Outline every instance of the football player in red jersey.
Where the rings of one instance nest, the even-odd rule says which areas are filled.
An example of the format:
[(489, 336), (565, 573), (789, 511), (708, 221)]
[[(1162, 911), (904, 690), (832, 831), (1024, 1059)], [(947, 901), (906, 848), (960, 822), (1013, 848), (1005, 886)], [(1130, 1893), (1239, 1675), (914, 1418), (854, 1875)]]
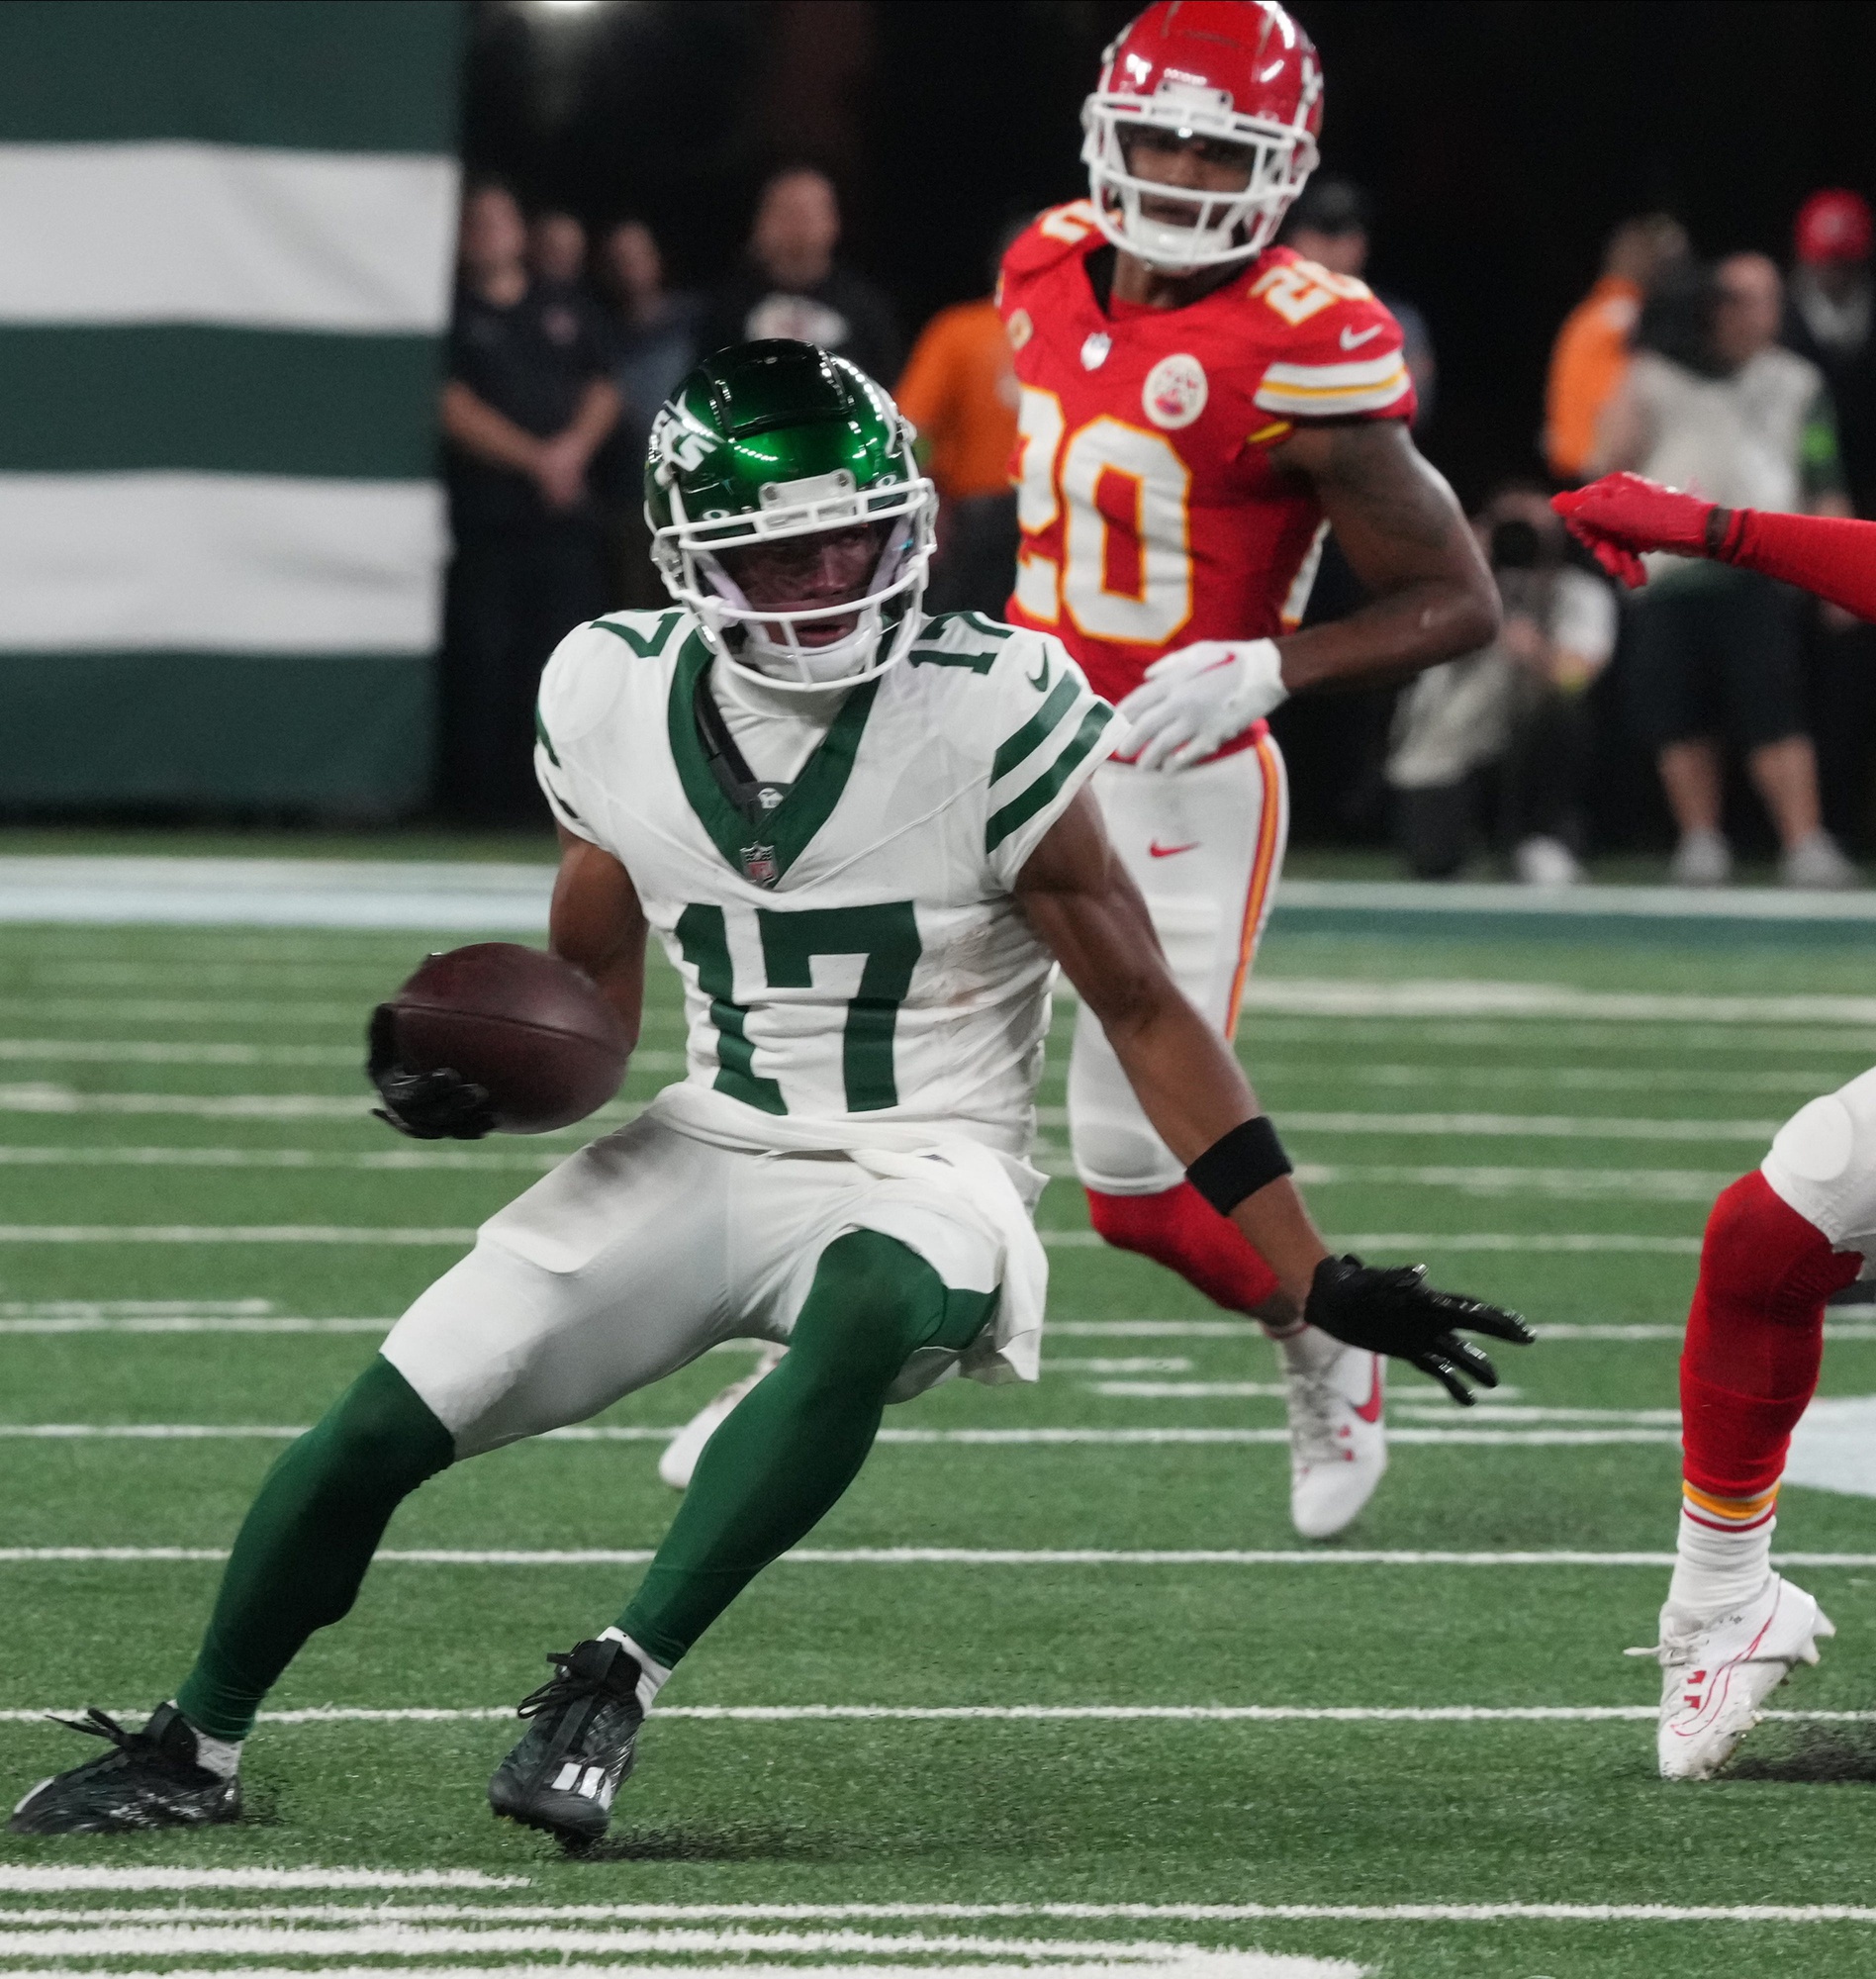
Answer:
[[(1660, 1614), (1658, 1644), (1629, 1653), (1655, 1657), (1662, 1668), (1656, 1762), (1665, 1779), (1710, 1779), (1758, 1721), (1766, 1699), (1799, 1665), (1814, 1664), (1835, 1629), (1813, 1596), (1771, 1566), (1776, 1503), (1794, 1430), (1813, 1400), (1820, 1378), (1828, 1298), (1859, 1276), (1876, 1275), (1876, 1069), (1802, 1107), (1776, 1134), (1760, 1167), (1722, 1191), (1708, 1221), (1680, 1366), (1683, 1482), (1674, 1570)], [(1796, 585), (1866, 619), (1876, 619), (1876, 522), (1729, 509), (1629, 473), (1616, 473), (1552, 498), (1552, 505), (1610, 574), (1637, 588), (1648, 580), (1641, 555), (1657, 550), (1733, 564)]]
[[(998, 293), (1022, 394), (1015, 470), (1022, 540), (1010, 619), (1057, 634), (1132, 726), (1132, 747), (1093, 779), (1113, 843), (1143, 892), (1180, 987), (1230, 1035), (1282, 857), (1288, 820), (1282, 760), (1263, 718), (1294, 691), (1394, 680), (1483, 646), (1498, 624), (1494, 586), (1450, 489), (1408, 437), (1415, 398), (1395, 322), (1364, 285), (1268, 243), (1317, 161), (1323, 82), (1314, 45), (1275, 0), (1156, 0), (1113, 43), (1083, 114), (1089, 199), (1046, 212), (1007, 251)], [(1257, 1252), (1197, 1195), (1139, 1108), (1097, 1025), (1079, 1023), (1068, 1081), (1073, 1152), (1100, 1235), (1168, 1266), (1224, 1307), (1257, 1315), (1279, 1343), (1288, 1379), (1294, 1524), (1309, 1538), (1342, 1531), (1369, 1497), (1385, 1465), (1380, 1362), (1302, 1326)], [(1297, 631), (1323, 535), (1331, 525), (1371, 602), (1343, 621)]]

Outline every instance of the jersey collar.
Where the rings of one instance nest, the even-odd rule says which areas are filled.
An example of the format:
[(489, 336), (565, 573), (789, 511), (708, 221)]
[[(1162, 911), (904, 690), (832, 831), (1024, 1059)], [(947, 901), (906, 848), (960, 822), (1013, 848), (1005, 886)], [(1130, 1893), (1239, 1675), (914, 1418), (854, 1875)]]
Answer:
[(701, 633), (694, 632), (679, 651), (668, 700), (668, 731), (673, 758), (688, 801), (721, 856), (739, 875), (760, 888), (775, 889), (829, 817), (845, 790), (880, 680), (864, 681), (851, 692), (828, 730), (776, 809), (755, 826), (727, 800), (718, 783), (696, 727), (695, 701), (698, 685), (710, 667), (711, 654)]

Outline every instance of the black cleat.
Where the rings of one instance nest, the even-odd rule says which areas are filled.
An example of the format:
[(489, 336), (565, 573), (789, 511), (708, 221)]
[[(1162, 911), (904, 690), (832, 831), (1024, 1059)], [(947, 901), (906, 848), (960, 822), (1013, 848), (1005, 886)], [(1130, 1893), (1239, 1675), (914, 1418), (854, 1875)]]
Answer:
[(591, 1843), (606, 1835), (615, 1794), (634, 1764), (635, 1743), (644, 1715), (637, 1694), (640, 1666), (618, 1641), (590, 1640), (548, 1657), (558, 1674), (522, 1701), (516, 1715), (534, 1720), (489, 1782), (489, 1799), (495, 1814), (552, 1834), (571, 1844)]
[(197, 1763), (196, 1733), (172, 1702), (157, 1707), (141, 1731), (131, 1732), (94, 1707), (83, 1720), (54, 1720), (111, 1742), (111, 1751), (41, 1782), (15, 1808), (8, 1827), (26, 1835), (111, 1833), (228, 1823), (240, 1818), (238, 1778), (219, 1776)]

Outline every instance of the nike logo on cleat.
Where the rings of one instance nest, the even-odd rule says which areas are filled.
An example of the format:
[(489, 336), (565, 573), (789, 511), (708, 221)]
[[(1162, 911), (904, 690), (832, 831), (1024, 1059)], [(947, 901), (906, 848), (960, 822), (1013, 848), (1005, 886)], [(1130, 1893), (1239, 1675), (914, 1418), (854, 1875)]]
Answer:
[(1346, 351), (1352, 351), (1380, 333), (1382, 326), (1376, 325), (1358, 333), (1346, 327), (1341, 330), (1339, 339), (1341, 347)]
[(1157, 859), (1172, 856), (1197, 848), (1201, 841), (1194, 841), (1183, 845), (1164, 846), (1154, 840), (1149, 847), (1150, 856)]
[(1355, 1413), (1361, 1419), (1372, 1425), (1380, 1420), (1383, 1404), (1383, 1389), (1380, 1364), (1378, 1356), (1374, 1363), (1371, 1390), (1367, 1401), (1357, 1406)]

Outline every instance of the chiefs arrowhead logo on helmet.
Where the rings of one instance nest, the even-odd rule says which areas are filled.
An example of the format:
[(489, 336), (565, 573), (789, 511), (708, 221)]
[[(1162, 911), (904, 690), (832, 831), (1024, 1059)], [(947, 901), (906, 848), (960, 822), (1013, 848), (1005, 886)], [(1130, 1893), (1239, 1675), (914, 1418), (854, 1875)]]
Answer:
[[(1311, 40), (1275, 0), (1155, 0), (1106, 50), (1098, 85), (1083, 107), (1083, 157), (1098, 225), (1113, 244), (1162, 269), (1192, 269), (1248, 259), (1266, 247), (1317, 162), (1324, 87), (1320, 62)], [(1136, 172), (1128, 152), (1144, 129), (1210, 142), (1211, 162), (1227, 165), (1233, 186), (1196, 188)]]

